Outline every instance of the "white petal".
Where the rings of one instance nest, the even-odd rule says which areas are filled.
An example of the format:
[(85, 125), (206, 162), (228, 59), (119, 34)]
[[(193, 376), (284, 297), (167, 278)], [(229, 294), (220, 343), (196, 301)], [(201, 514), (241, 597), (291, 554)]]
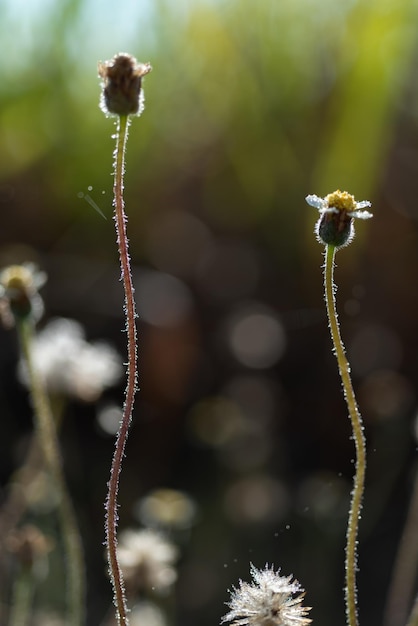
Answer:
[(350, 216), (348, 217), (352, 217), (360, 219), (368, 219), (373, 217), (373, 214), (372, 214), (367, 211), (354, 211), (346, 214)]
[(367, 207), (371, 207), (371, 202), (369, 201), (359, 201), (361, 202), (356, 202), (356, 207), (357, 209), (361, 209)]
[(321, 198), (316, 195), (307, 195), (305, 199), (308, 204), (313, 207), (320, 210), (326, 208), (327, 205), (323, 198)]

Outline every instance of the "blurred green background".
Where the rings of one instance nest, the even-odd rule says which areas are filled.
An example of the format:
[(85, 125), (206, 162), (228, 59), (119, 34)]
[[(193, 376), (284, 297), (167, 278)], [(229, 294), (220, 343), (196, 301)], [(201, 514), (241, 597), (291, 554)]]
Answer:
[[(186, 491), (199, 511), (191, 529), (177, 538), (182, 548), (175, 612), (177, 624), (210, 626), (224, 614), (227, 588), (248, 576), (249, 561), (262, 568), (267, 561), (302, 581), (315, 623), (332, 626), (344, 623), (343, 588), (344, 535), (354, 455), (346, 411), (328, 335), (322, 292), (322, 251), (312, 232), (317, 215), (303, 200), (308, 193), (324, 195), (339, 188), (373, 202), (374, 220), (358, 224), (355, 242), (337, 255), (338, 308), (369, 444), (369, 474), (360, 541), (359, 601), (362, 624), (381, 624), (391, 569), (414, 478), (416, 444), (414, 433), (418, 368), (418, 302), (415, 283), (418, 270), (418, 73), (418, 6), (416, 0), (118, 0), (0, 0), (0, 264), (33, 260), (49, 275), (43, 293), (47, 315), (70, 317), (82, 322), (90, 339), (106, 338), (125, 354), (121, 289), (112, 218), (112, 162), (114, 123), (100, 112), (97, 63), (125, 51), (154, 66), (144, 82), (146, 111), (132, 123), (128, 145), (125, 187), (129, 234), (140, 318), (141, 389), (122, 478), (120, 526), (137, 524), (133, 505), (155, 488), (169, 487)], [(122, 400), (123, 383), (94, 406), (70, 400), (62, 432), (66, 467), (86, 545), (89, 586), (89, 625), (99, 624), (112, 601), (102, 556), (102, 516), (113, 441), (97, 424), (100, 402)], [(21, 459), (21, 446), (31, 427), (30, 405), (13, 372), (18, 353), (13, 332), (1, 331), (2, 414), (1, 475), (4, 486)], [(94, 210), (85, 195), (96, 203), (107, 220)]]

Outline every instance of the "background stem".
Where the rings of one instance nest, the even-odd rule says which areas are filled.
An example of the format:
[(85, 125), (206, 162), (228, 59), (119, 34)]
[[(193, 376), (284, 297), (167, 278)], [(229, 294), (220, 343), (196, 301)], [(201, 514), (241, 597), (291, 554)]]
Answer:
[(69, 626), (81, 626), (84, 622), (85, 600), (85, 583), (84, 562), (82, 544), (72, 504), (67, 489), (64, 476), (57, 433), (48, 398), (40, 380), (32, 359), (32, 338), (33, 333), (31, 320), (18, 321), (17, 326), (24, 356), (28, 370), (30, 390), (34, 409), (36, 430), (47, 468), (57, 488), (59, 495), (58, 511), (67, 560), (68, 573), (67, 608)]
[(32, 574), (29, 567), (21, 569), (14, 582), (13, 587), (10, 618), (9, 619), (9, 626), (27, 626), (29, 625), (32, 612), (32, 602), (34, 594), (34, 583)]

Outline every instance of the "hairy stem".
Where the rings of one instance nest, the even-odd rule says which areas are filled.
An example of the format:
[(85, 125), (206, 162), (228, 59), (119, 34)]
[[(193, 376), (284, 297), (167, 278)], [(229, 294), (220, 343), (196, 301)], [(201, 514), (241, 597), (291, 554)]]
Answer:
[(106, 502), (106, 535), (109, 570), (114, 592), (114, 600), (118, 624), (124, 626), (128, 624), (125, 588), (122, 574), (117, 557), (117, 535), (118, 507), (117, 500), (122, 462), (130, 424), (137, 385), (137, 345), (136, 312), (126, 229), (127, 218), (124, 210), (123, 189), (124, 163), (128, 129), (128, 116), (119, 116), (118, 121), (115, 155), (114, 192), (115, 223), (120, 260), (121, 272), (125, 295), (125, 306), (128, 360), (127, 371), (127, 382), (122, 419), (117, 437), (108, 486), (108, 494)]
[(58, 439), (55, 425), (48, 399), (33, 362), (32, 355), (32, 344), (33, 330), (30, 320), (19, 321), (17, 326), (24, 356), (27, 365), (31, 394), (35, 416), (35, 422), (37, 434), (47, 468), (58, 490), (60, 496), (58, 510), (67, 559), (68, 571), (68, 597), (67, 601), (68, 621), (69, 626), (81, 626), (84, 622), (85, 596), (84, 581), (85, 583), (83, 553), (82, 544), (70, 497), (66, 485), (63, 471)]
[(332, 340), (351, 422), (356, 452), (356, 460), (354, 482), (351, 497), (347, 534), (345, 569), (345, 590), (346, 614), (348, 626), (358, 626), (357, 607), (356, 573), (357, 569), (357, 542), (359, 521), (361, 516), (362, 501), (364, 490), (366, 462), (366, 451), (362, 420), (357, 404), (350, 376), (350, 367), (345, 352), (340, 333), (335, 302), (335, 290), (333, 277), (336, 247), (328, 244), (325, 251), (324, 281), (326, 305)]

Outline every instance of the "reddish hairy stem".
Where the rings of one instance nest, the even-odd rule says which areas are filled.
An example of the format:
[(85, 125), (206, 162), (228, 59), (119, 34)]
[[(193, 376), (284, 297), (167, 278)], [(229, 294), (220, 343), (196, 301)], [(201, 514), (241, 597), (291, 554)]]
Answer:
[(118, 122), (115, 155), (114, 192), (115, 223), (121, 270), (121, 278), (124, 287), (128, 361), (127, 368), (127, 382), (122, 420), (118, 431), (108, 487), (108, 494), (106, 502), (106, 535), (109, 570), (113, 586), (117, 620), (119, 625), (128, 626), (127, 610), (123, 576), (117, 559), (117, 523), (118, 519), (117, 506), (117, 500), (122, 462), (132, 416), (133, 407), (137, 385), (137, 344), (136, 311), (126, 228), (127, 219), (124, 209), (123, 191), (124, 159), (127, 138), (128, 122), (127, 116), (120, 116)]

